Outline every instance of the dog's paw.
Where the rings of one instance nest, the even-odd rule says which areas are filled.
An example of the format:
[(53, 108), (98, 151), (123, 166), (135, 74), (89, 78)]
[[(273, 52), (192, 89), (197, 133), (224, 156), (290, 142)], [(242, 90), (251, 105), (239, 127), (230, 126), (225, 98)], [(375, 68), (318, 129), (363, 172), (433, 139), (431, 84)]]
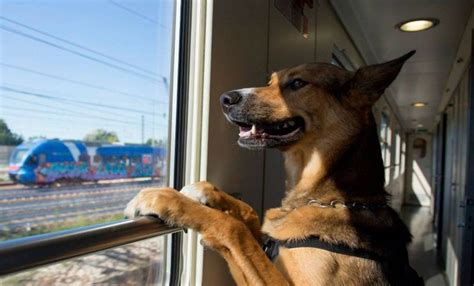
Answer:
[(130, 218), (135, 218), (140, 216), (149, 215), (153, 215), (165, 219), (164, 215), (168, 206), (178, 199), (177, 197), (178, 193), (176, 190), (169, 188), (147, 188), (140, 191), (127, 205), (124, 211), (125, 217)]
[(203, 182), (199, 182), (192, 184), (188, 185), (181, 189), (180, 193), (193, 200), (203, 205), (212, 205), (211, 203), (212, 197), (212, 193), (216, 191), (216, 189), (212, 184), (208, 182), (202, 181)]

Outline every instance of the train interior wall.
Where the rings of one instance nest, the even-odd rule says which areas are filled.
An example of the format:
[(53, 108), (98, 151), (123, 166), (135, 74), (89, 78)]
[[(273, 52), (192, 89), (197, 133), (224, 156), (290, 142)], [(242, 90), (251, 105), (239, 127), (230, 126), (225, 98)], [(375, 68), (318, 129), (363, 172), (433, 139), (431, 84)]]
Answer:
[(438, 125), (445, 128), (437, 128), (435, 135), (438, 140), (434, 152), (436, 160), (441, 160), (440, 156), (444, 156), (444, 164), (435, 170), (438, 179), (435, 183), (437, 198), (440, 202), (434, 212), (439, 244), (438, 247), (441, 259), (450, 285), (459, 285), (461, 276), (461, 261), (468, 251), (464, 252), (463, 235), (466, 230), (465, 224), (466, 216), (466, 191), (469, 187), (466, 182), (468, 160), (466, 155), (470, 149), (468, 145), (468, 107), (470, 68), (467, 67), (457, 85)]

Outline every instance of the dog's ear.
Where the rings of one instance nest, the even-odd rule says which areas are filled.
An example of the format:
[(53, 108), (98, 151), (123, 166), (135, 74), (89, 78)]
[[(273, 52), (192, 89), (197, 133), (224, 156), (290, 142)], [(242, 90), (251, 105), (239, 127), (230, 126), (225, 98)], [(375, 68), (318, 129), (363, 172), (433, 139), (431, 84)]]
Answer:
[(380, 64), (372, 65), (360, 68), (354, 75), (345, 85), (345, 89), (350, 98), (351, 103), (361, 107), (365, 106), (370, 107), (375, 103), (384, 92), (387, 87), (395, 80), (403, 65), (416, 51), (411, 51), (403, 56), (388, 62)]

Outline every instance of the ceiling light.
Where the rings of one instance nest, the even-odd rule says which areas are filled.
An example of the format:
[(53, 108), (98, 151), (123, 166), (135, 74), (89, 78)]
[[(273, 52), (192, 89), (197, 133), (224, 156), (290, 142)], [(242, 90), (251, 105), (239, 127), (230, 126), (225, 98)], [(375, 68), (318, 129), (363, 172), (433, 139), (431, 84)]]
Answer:
[(425, 102), (414, 102), (413, 101), (412, 106), (419, 108), (427, 106), (427, 103)]
[(415, 19), (402, 22), (396, 25), (396, 28), (404, 32), (414, 32), (423, 31), (432, 28), (437, 25), (439, 24), (439, 20), (434, 18), (427, 18), (425, 19)]
[(422, 128), (423, 126), (423, 124), (419, 124), (418, 123), (417, 128)]

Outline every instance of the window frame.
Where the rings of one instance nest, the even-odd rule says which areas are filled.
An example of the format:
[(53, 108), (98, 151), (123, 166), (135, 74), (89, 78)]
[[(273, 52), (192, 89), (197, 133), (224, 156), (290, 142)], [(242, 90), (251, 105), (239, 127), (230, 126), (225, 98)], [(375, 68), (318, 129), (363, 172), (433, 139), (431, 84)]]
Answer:
[[(189, 0), (183, 0), (175, 2), (175, 21), (174, 60), (173, 85), (171, 111), (170, 134), (169, 138), (171, 138), (169, 144), (172, 158), (169, 162), (170, 170), (169, 182), (172, 187), (178, 190), (182, 188), (185, 184), (186, 176), (186, 150), (189, 85), (189, 62), (191, 27), (191, 4)], [(171, 235), (169, 242), (169, 246), (166, 257), (166, 266), (165, 285), (180, 285), (182, 271), (183, 259), (182, 255), (183, 249), (183, 233), (179, 232)]]

